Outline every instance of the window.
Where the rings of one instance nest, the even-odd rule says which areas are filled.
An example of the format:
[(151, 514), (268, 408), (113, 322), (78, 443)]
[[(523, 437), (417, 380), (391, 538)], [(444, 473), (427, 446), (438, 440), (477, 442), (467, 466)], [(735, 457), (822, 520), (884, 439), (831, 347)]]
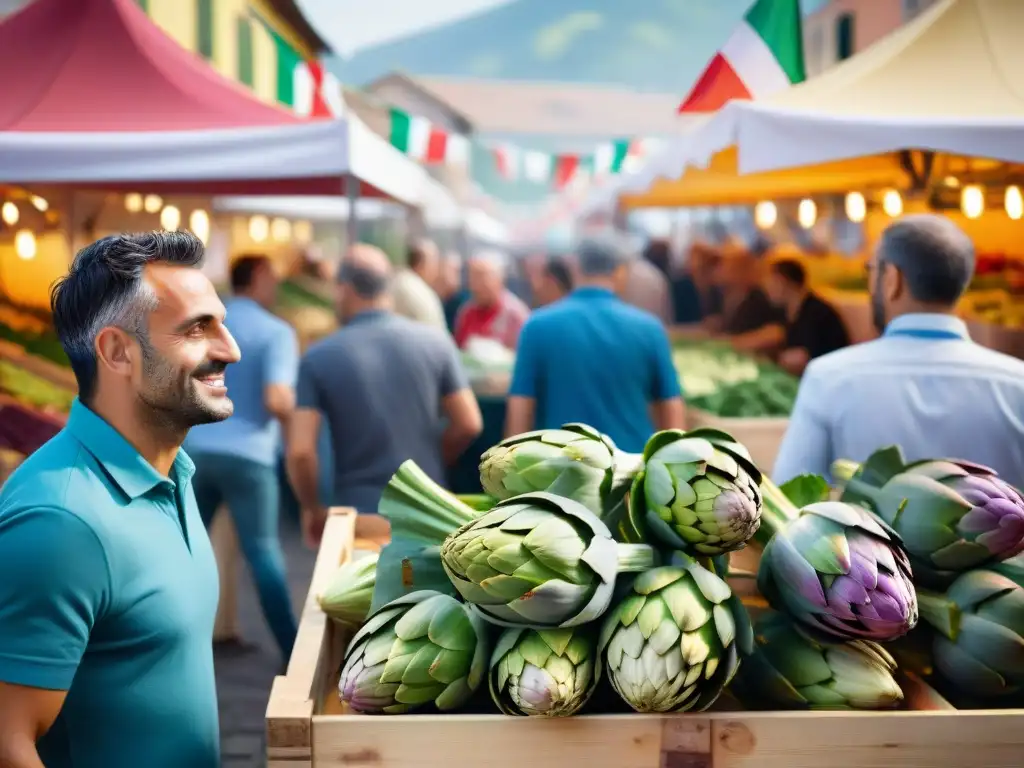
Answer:
[(196, 40), (197, 52), (208, 59), (213, 57), (214, 40), (213, 17), (213, 0), (197, 0), (196, 16), (197, 22)]
[(254, 84), (254, 68), (253, 35), (250, 18), (241, 15), (237, 20), (237, 74), (239, 81), (251, 88)]
[(844, 13), (837, 18), (836, 25), (836, 60), (841, 61), (851, 57), (854, 53), (854, 15), (851, 13)]

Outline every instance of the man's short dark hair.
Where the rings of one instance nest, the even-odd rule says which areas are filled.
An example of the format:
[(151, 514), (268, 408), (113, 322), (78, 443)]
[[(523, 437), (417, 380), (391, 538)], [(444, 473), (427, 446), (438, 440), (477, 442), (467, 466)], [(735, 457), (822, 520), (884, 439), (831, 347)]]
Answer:
[(975, 270), (975, 249), (970, 237), (950, 219), (936, 214), (918, 214), (906, 216), (888, 226), (882, 235), (877, 252), (879, 262), (892, 264), (902, 273), (911, 297), (923, 303), (950, 306), (955, 305), (969, 285)]
[(94, 341), (103, 327), (116, 326), (134, 335), (144, 344), (147, 339), (147, 315), (156, 307), (156, 298), (144, 281), (144, 267), (154, 263), (165, 263), (195, 268), (201, 266), (204, 256), (204, 246), (199, 238), (187, 231), (151, 232), (108, 236), (88, 245), (77, 253), (67, 274), (52, 287), (50, 300), (54, 326), (76, 377), (82, 401), (88, 403), (94, 395), (97, 369)]
[(232, 265), (230, 273), (230, 283), (233, 292), (240, 292), (250, 287), (255, 276), (261, 269), (270, 267), (270, 259), (266, 255), (258, 254), (246, 254), (236, 259)]
[(555, 282), (564, 293), (568, 293), (572, 291), (573, 287), (572, 273), (565, 259), (556, 256), (549, 257), (546, 263), (546, 272)]
[(799, 261), (792, 259), (781, 259), (772, 263), (770, 267), (772, 271), (794, 286), (802, 289), (806, 284), (806, 271), (803, 265)]
[(427, 240), (417, 240), (409, 245), (407, 252), (407, 266), (411, 269), (415, 271), (421, 267), (427, 256), (428, 251), (435, 247), (431, 241)]

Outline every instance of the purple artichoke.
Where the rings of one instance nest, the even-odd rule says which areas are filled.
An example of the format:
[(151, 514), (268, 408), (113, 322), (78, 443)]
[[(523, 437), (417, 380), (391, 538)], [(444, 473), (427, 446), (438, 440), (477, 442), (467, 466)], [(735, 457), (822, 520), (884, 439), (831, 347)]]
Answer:
[[(794, 514), (784, 511), (780, 517), (773, 513), (771, 518), (789, 520), (782, 523), (763, 551), (758, 577), (759, 590), (772, 606), (787, 613), (811, 636), (826, 641), (863, 639), (883, 642), (902, 636), (915, 626), (918, 618), (917, 598), (911, 579), (911, 568), (897, 536), (862, 508), (839, 502), (817, 502), (805, 506)], [(778, 489), (764, 482), (765, 507), (784, 510), (791, 505)]]
[(946, 586), (960, 573), (1006, 559), (1024, 550), (1024, 499), (1019, 491), (998, 477), (992, 469), (965, 461), (952, 459), (928, 460), (904, 465), (899, 449), (889, 448), (874, 453), (847, 483), (841, 500), (866, 505), (900, 535), (910, 556), (916, 579), (934, 586)]

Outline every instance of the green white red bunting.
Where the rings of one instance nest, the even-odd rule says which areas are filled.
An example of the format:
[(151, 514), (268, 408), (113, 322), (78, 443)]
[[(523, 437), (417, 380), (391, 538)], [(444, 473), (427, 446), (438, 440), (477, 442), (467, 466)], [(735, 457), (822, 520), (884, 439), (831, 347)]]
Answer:
[(264, 24), (274, 42), (276, 50), (276, 94), (278, 102), (289, 106), (299, 115), (305, 117), (341, 117), (346, 112), (341, 82), (332, 74), (327, 72), (321, 61), (305, 59), (268, 25)]
[[(502, 178), (512, 181), (522, 179), (537, 184), (550, 184), (559, 189), (581, 178), (602, 177), (616, 174), (628, 169), (631, 160), (635, 161), (651, 150), (651, 140), (617, 140), (600, 145), (594, 152), (586, 154), (563, 153), (559, 154), (524, 149), (513, 144), (500, 144), (489, 147), (497, 172)], [(468, 164), (470, 155), (470, 143), (467, 137), (449, 132), (425, 119), (397, 109), (390, 109), (390, 141), (393, 146), (413, 158), (427, 164)]]

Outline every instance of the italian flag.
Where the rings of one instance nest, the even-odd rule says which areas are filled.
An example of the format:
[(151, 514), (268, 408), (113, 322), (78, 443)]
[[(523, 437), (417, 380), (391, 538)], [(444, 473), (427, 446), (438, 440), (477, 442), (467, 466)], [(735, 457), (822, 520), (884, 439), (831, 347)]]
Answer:
[(715, 56), (679, 108), (679, 113), (703, 113), (716, 111), (732, 100), (756, 100), (777, 92), (805, 79), (799, 0), (757, 0), (722, 48)]
[(345, 112), (342, 86), (335, 76), (328, 72), (320, 61), (306, 60), (273, 30), (268, 27), (275, 43), (276, 53), (277, 101), (290, 107), (302, 117), (341, 117)]
[(422, 118), (397, 109), (391, 109), (390, 142), (396, 149), (413, 158), (426, 164), (464, 164), (468, 161), (469, 145), (466, 137), (450, 133)]

